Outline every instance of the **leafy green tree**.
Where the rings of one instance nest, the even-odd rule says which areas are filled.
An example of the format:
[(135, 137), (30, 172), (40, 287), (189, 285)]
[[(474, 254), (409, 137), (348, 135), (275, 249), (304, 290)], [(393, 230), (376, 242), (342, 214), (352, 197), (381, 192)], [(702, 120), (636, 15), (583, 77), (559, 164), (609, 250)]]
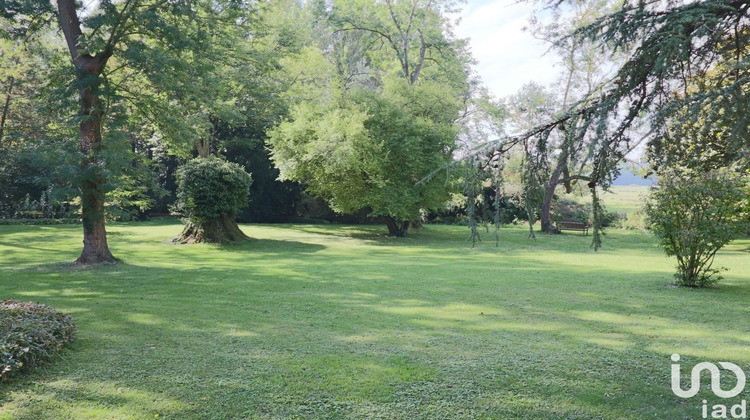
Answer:
[[(440, 122), (430, 117), (428, 107), (439, 107), (440, 93), (433, 87), (409, 86), (398, 78), (386, 84), (383, 95), (362, 90), (347, 97), (347, 103), (332, 109), (317, 110), (310, 107), (298, 107), (293, 115), (295, 121), (283, 124), (271, 134), (271, 143), (283, 177), (307, 181), (308, 188), (312, 193), (330, 200), (334, 210), (349, 213), (368, 207), (372, 216), (386, 216), (390, 234), (405, 234), (409, 221), (418, 219), (421, 209), (435, 209), (447, 200), (447, 192), (442, 180), (414, 185), (432, 169), (449, 163), (457, 128), (449, 121)], [(441, 105), (449, 107), (456, 106), (449, 103)]]
[[(28, 195), (30, 202), (43, 201), (46, 209), (56, 208), (55, 213), (61, 217), (73, 217), (66, 213), (76, 210), (62, 203), (75, 193), (71, 188), (77, 156), (75, 142), (70, 139), (75, 132), (58, 121), (68, 117), (65, 113), (66, 107), (46, 101), (50, 94), (48, 80), (56, 77), (58, 64), (61, 55), (59, 47), (49, 33), (46, 31), (23, 40), (0, 38), (0, 103), (2, 107), (0, 114), (0, 201), (0, 217), (29, 217), (19, 213)], [(56, 216), (48, 211), (46, 217)], [(0, 18), (1, 25), (9, 24)]]
[(130, 130), (123, 129), (128, 116), (136, 115), (149, 124), (163, 141), (172, 141), (175, 148), (205, 133), (209, 115), (231, 107), (225, 97), (206, 90), (208, 79), (219, 80), (217, 65), (226, 59), (222, 54), (231, 43), (227, 38), (248, 39), (247, 30), (252, 23), (244, 2), (193, 0), (173, 2), (155, 0), (99, 1), (94, 9), (86, 9), (89, 5), (70, 0), (58, 0), (53, 4), (45, 0), (22, 1), (10, 0), (3, 10), (3, 17), (13, 22), (10, 34), (19, 38), (40, 29), (45, 22), (55, 21), (64, 37), (70, 59), (68, 91), (77, 93), (79, 143), (81, 154), (79, 184), (84, 234), (84, 248), (77, 262), (87, 264), (115, 262), (108, 246), (105, 225), (105, 195), (112, 186), (108, 182), (122, 158), (111, 145), (126, 138)]
[(652, 188), (650, 199), (645, 208), (650, 229), (659, 240), (667, 255), (676, 257), (678, 265), (675, 275), (678, 285), (690, 287), (708, 287), (720, 279), (716, 274), (719, 270), (712, 268), (716, 253), (725, 245), (745, 232), (750, 225), (749, 210), (750, 189), (747, 175), (743, 176), (735, 172), (714, 170), (709, 172), (679, 172), (669, 171), (660, 176), (658, 187)]
[[(531, 29), (535, 37), (549, 43), (560, 58), (562, 71), (556, 84), (553, 97), (548, 101), (554, 103), (554, 113), (564, 112), (574, 103), (599, 92), (603, 81), (610, 77), (620, 56), (609, 53), (591, 40), (570, 37), (561, 39), (561, 37), (591, 23), (615, 9), (615, 3), (607, 0), (574, 0), (565, 10), (554, 12), (550, 23), (545, 23), (533, 15), (531, 19)], [(541, 231), (551, 233), (556, 232), (551, 219), (552, 202), (558, 185), (563, 184), (567, 193), (572, 192), (571, 175), (576, 175), (582, 179), (586, 177), (585, 171), (590, 169), (592, 154), (588, 153), (590, 144), (583, 139), (577, 139), (567, 135), (567, 126), (563, 124), (547, 139), (545, 147), (536, 150), (540, 155), (541, 170), (545, 179), (542, 186), (544, 190), (540, 211)], [(532, 191), (539, 187), (531, 186)]]
[(296, 98), (293, 88), (291, 119), (280, 124), (270, 135), (273, 158), (283, 178), (303, 182), (312, 193), (330, 201), (333, 210), (346, 213), (368, 208), (371, 216), (383, 216), (392, 235), (405, 235), (411, 221), (418, 219), (421, 209), (435, 209), (448, 199), (444, 181), (418, 182), (433, 170), (448, 163), (455, 147), (458, 130), (456, 123), (464, 106), (464, 95), (468, 90), (468, 58), (461, 43), (444, 30), (448, 21), (442, 14), (447, 3), (414, 1), (410, 3), (383, 2), (334, 2), (331, 11), (317, 9), (319, 20), (326, 23), (329, 31), (301, 53), (299, 62), (305, 63)]
[(230, 243), (249, 239), (239, 228), (233, 218), (248, 202), (249, 189), (252, 181), (250, 176), (240, 165), (225, 161), (216, 157), (199, 158), (190, 160), (177, 171), (178, 195), (178, 208), (186, 215), (189, 220), (182, 232), (174, 241), (180, 243), (210, 242), (215, 243)]

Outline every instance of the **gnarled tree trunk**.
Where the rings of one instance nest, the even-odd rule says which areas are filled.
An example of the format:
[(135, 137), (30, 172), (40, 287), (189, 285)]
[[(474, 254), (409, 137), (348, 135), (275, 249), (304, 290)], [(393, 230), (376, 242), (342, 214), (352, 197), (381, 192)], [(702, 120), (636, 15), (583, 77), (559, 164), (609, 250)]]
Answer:
[(241, 231), (233, 216), (229, 215), (223, 215), (218, 219), (201, 223), (189, 221), (180, 235), (173, 239), (173, 243), (189, 244), (196, 243), (216, 243), (220, 244), (235, 243), (251, 239)]
[(410, 221), (405, 221), (398, 223), (393, 217), (389, 216), (385, 216), (384, 218), (389, 231), (389, 235), (394, 236), (401, 237), (406, 236), (408, 230), (410, 225)]
[(563, 161), (559, 161), (558, 164), (552, 173), (546, 187), (544, 199), (540, 213), (541, 231), (547, 233), (557, 233), (557, 229), (553, 226), (551, 218), (551, 206), (555, 190), (557, 186), (565, 164)]
[(108, 247), (105, 225), (104, 194), (102, 190), (102, 180), (98, 173), (92, 174), (93, 180), (83, 180), (81, 189), (82, 199), (82, 221), (84, 233), (83, 241), (84, 245), (81, 255), (75, 262), (82, 264), (90, 264), (113, 263), (118, 261), (111, 253)]

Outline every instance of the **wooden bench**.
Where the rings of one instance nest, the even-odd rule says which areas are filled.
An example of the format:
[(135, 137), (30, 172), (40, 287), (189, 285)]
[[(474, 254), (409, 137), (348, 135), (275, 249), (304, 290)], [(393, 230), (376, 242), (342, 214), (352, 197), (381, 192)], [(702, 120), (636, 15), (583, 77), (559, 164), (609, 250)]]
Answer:
[(579, 231), (584, 232), (584, 236), (588, 234), (588, 228), (589, 228), (588, 224), (577, 222), (565, 221), (555, 223), (558, 231), (566, 230)]

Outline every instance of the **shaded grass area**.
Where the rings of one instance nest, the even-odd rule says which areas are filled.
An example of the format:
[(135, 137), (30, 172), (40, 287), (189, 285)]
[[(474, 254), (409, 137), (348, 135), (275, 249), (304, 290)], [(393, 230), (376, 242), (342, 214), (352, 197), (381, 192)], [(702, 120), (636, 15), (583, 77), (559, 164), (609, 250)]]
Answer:
[(430, 226), (405, 238), (385, 237), (381, 226), (279, 225), (242, 225), (244, 231), (257, 240), (234, 246), (176, 246), (165, 243), (180, 232), (180, 225), (168, 221), (110, 225), (112, 252), (126, 263), (84, 270), (69, 264), (79, 253), (80, 226), (0, 226), (0, 297), (39, 301), (74, 315), (81, 338), (53, 364), (28, 376), (0, 384), (0, 418), (223, 418), (656, 418), (699, 418), (701, 401), (730, 402), (749, 397), (748, 390), (733, 400), (719, 401), (707, 389), (691, 400), (682, 400), (670, 393), (670, 354), (681, 353), (686, 372), (696, 361), (728, 361), (750, 367), (750, 240), (737, 241), (719, 254), (716, 263), (730, 268), (725, 280), (712, 290), (687, 290), (671, 287), (673, 265), (644, 233), (612, 231), (602, 251), (595, 253), (589, 247), (590, 238), (568, 233), (528, 240), (524, 228), (502, 229), (499, 248), (489, 239), (470, 250), (464, 227)]

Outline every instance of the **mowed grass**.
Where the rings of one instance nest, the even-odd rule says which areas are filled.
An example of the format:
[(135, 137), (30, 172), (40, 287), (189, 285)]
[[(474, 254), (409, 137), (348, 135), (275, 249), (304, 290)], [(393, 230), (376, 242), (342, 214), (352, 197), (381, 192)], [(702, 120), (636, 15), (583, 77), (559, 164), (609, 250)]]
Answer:
[[(631, 214), (642, 209), (645, 198), (648, 196), (650, 187), (646, 186), (632, 185), (626, 186), (611, 186), (608, 191), (599, 191), (600, 197), (606, 210), (616, 212), (622, 215)], [(582, 189), (570, 194), (564, 194), (558, 191), (559, 197), (568, 199), (585, 204), (591, 203), (591, 197), (588, 189)]]
[(180, 231), (179, 223), (161, 222), (110, 224), (110, 245), (123, 264), (84, 269), (66, 264), (79, 254), (80, 226), (0, 226), (0, 297), (38, 301), (72, 314), (80, 329), (79, 339), (48, 366), (0, 385), (0, 419), (119, 418), (542, 418), (675, 419), (700, 417), (700, 400), (729, 404), (750, 396), (750, 389), (732, 400), (719, 400), (706, 387), (694, 399), (682, 400), (670, 391), (670, 354), (681, 353), (684, 373), (699, 361), (728, 361), (750, 368), (750, 239), (737, 241), (720, 252), (716, 262), (731, 269), (715, 290), (690, 290), (671, 287), (673, 264), (645, 233), (610, 231), (599, 253), (589, 248), (590, 238), (574, 233), (528, 239), (523, 227), (502, 229), (499, 248), (488, 233), (474, 250), (466, 241), (466, 227), (429, 226), (404, 238), (386, 237), (382, 226), (241, 225), (256, 240), (235, 246), (175, 246), (165, 242)]

